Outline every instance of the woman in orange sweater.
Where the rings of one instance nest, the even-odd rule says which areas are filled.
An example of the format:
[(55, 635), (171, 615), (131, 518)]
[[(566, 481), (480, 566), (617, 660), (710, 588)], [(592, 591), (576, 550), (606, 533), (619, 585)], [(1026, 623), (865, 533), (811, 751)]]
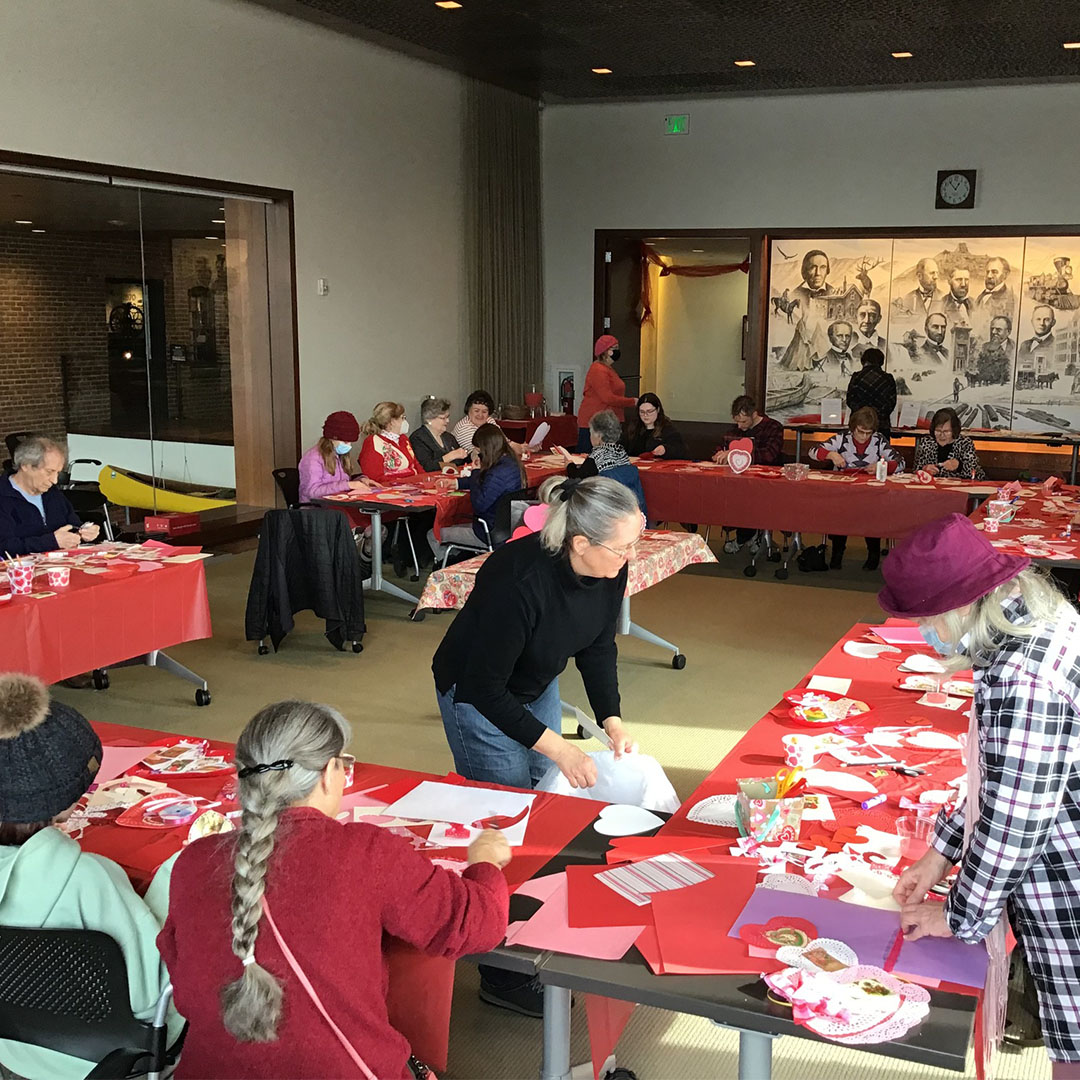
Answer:
[(619, 344), (614, 336), (606, 334), (598, 338), (594, 346), (594, 359), (587, 374), (580, 408), (578, 413), (579, 435), (577, 450), (587, 453), (591, 447), (589, 435), (589, 422), (595, 414), (610, 408), (620, 421), (624, 419), (623, 408), (636, 406), (637, 399), (626, 395), (625, 382), (613, 371), (613, 365), (620, 355)]

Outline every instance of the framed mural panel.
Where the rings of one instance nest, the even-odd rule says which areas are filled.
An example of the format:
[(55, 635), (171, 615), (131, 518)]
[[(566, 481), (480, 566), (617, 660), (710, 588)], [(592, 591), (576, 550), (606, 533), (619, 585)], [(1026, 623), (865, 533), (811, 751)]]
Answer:
[(902, 237), (772, 240), (770, 252), (765, 410), (784, 422), (817, 415), (822, 398), (845, 397), (848, 380), (866, 347), (880, 348), (897, 383), (899, 405), (916, 404), (922, 417), (947, 404), (957, 410), (963, 427), (1031, 432), (1080, 430), (1080, 292), (1073, 291), (1073, 268), (1080, 265), (1080, 237)]

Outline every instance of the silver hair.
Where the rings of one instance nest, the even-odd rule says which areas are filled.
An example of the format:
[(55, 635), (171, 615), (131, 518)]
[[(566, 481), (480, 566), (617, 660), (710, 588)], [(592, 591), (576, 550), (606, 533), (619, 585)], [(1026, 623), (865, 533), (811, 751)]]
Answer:
[(574, 485), (569, 497), (564, 500), (560, 490), (567, 482), (565, 477), (551, 477), (542, 484), (539, 490), (539, 499), (550, 506), (541, 535), (541, 543), (549, 552), (557, 553), (566, 549), (574, 536), (582, 535), (593, 544), (603, 543), (611, 538), (620, 521), (630, 516), (639, 517), (640, 511), (636, 497), (625, 485), (611, 479), (602, 477), (590, 477)]
[(13, 452), (12, 457), (14, 467), (17, 471), (24, 464), (35, 468), (43, 465), (45, 456), (50, 452), (55, 451), (60, 453), (66, 460), (66, 449), (62, 444), (46, 436), (40, 435), (30, 435), (17, 444)]
[[(957, 609), (931, 619), (918, 619), (921, 624), (938, 622), (944, 625), (943, 640), (959, 642), (966, 637), (964, 647), (946, 661), (946, 666), (952, 669), (989, 666), (1006, 638), (1029, 639), (1072, 613), (1072, 608), (1052, 580), (1042, 571), (1029, 568), (977, 599), (968, 609)], [(1003, 606), (1015, 598), (1021, 598), (1025, 611), (1025, 619), (1019, 623), (1010, 622)]]
[(600, 438), (603, 443), (618, 443), (622, 436), (622, 426), (612, 409), (606, 409), (594, 414), (589, 423), (589, 429)]
[[(240, 830), (237, 835), (232, 886), (232, 952), (242, 960), (253, 956), (261, 917), (266, 875), (282, 810), (312, 794), (325, 767), (344, 750), (352, 733), (344, 716), (330, 706), (298, 701), (282, 701), (265, 707), (248, 722), (237, 743), (235, 757), (238, 768), (284, 761), (292, 762), (288, 767), (250, 775), (239, 781), (239, 800), (243, 810)], [(245, 964), (241, 977), (221, 990), (223, 1026), (240, 1042), (265, 1042), (275, 1040), (281, 1015), (283, 990), (277, 979), (257, 962)]]
[(433, 397), (429, 397), (421, 404), (421, 416), (422, 422), (427, 422), (449, 412), (451, 407), (450, 401), (444, 398)]

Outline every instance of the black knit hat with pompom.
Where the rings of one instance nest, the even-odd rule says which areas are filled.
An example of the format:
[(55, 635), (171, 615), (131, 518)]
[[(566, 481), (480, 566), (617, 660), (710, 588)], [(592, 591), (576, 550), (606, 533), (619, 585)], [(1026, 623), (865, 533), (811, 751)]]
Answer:
[(0, 823), (47, 823), (74, 804), (89, 788), (100, 766), (102, 755), (101, 742), (84, 716), (58, 701), (51, 701), (46, 686), (33, 676), (17, 673), (0, 673)]

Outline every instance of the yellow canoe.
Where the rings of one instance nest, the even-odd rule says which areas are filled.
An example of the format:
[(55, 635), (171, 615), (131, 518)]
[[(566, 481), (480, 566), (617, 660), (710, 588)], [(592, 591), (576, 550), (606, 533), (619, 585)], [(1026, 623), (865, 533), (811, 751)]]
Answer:
[(114, 505), (166, 512), (198, 512), (226, 506), (235, 505), (235, 500), (214, 499), (184, 494), (161, 488), (155, 488), (115, 467), (105, 464), (99, 474), (98, 481), (100, 489), (108, 501)]

